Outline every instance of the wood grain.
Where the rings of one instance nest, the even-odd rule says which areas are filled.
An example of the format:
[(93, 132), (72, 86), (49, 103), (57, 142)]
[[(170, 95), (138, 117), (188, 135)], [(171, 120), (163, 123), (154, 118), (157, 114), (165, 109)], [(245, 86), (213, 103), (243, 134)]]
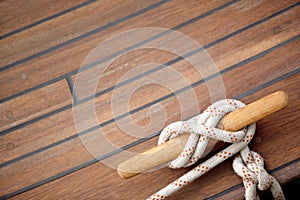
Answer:
[[(47, 146), (55, 143), (73, 135), (76, 135), (76, 128), (74, 124), (72, 110), (68, 108), (68, 110), (52, 115), (46, 118), (40, 120), (34, 123), (29, 124), (23, 128), (15, 130), (1, 137), (1, 144), (3, 147), (0, 152), (0, 164), (13, 160), (17, 158), (38, 150)], [(6, 148), (10, 145), (15, 148)], [(34, 143), (31, 141), (35, 141)]]
[(55, 1), (47, 0), (40, 1), (38, 0), (33, 0), (29, 1), (25, 0), (2, 0), (0, 3), (0, 22), (1, 26), (0, 35), (2, 36), (9, 33), (38, 22), (39, 21), (71, 8), (82, 3), (87, 0), (74, 0), (70, 1), (60, 0)]
[(159, 0), (153, 0), (144, 2), (133, 0), (126, 2), (119, 0), (114, 1), (97, 1), (82, 8), (69, 13), (35, 27), (26, 30), (16, 35), (4, 39), (0, 41), (0, 45), (3, 46), (1, 56), (2, 63), (1, 66), (5, 66), (45, 50), (89, 32), (99, 27), (106, 25), (124, 17), (130, 13), (137, 11), (157, 2)]
[(28, 93), (19, 97), (6, 102), (0, 104), (0, 112), (1, 118), (0, 127), (0, 131), (2, 131), (30, 120), (52, 111), (56, 110), (71, 103), (72, 99), (69, 88), (65, 80), (61, 81), (53, 84), (40, 89), (34, 92)]
[[(176, 170), (164, 169), (155, 172), (142, 175), (132, 179), (123, 180), (117, 175), (116, 171), (98, 163), (68, 175), (62, 178), (41, 186), (37, 188), (21, 194), (13, 199), (32, 198), (38, 198), (42, 195), (43, 197), (54, 198), (64, 197), (71, 198), (87, 197), (92, 198), (96, 198), (100, 195), (104, 198), (120, 198), (122, 195), (122, 199), (145, 198), (185, 172), (187, 170)], [(265, 159), (267, 169), (272, 170), (299, 157), (299, 138), (296, 130), (300, 127), (289, 126), (290, 121), (284, 120), (287, 118), (293, 121), (296, 118), (294, 108), (298, 106), (299, 91), (298, 82), (299, 74), (284, 80), (248, 97), (248, 99), (257, 97), (262, 94), (280, 89), (285, 89), (291, 98), (291, 105), (285, 109), (259, 122), (257, 133), (251, 145), (252, 149), (260, 152)], [(231, 159), (216, 168), (203, 177), (197, 180), (175, 195), (171, 199), (186, 198), (184, 199), (203, 198), (207, 198), (242, 182), (239, 177), (235, 175), (231, 167)], [(149, 142), (140, 144), (144, 148), (148, 148)], [(288, 126), (289, 133), (287, 134), (285, 129), (279, 128)], [(112, 186), (115, 190), (109, 190)], [(270, 130), (276, 130), (276, 133)], [(286, 149), (283, 152), (281, 148)], [(268, 139), (272, 136), (272, 140)], [(280, 144), (280, 149), (277, 144)], [(61, 191), (58, 193), (54, 191)], [(129, 188), (135, 188), (134, 190)]]

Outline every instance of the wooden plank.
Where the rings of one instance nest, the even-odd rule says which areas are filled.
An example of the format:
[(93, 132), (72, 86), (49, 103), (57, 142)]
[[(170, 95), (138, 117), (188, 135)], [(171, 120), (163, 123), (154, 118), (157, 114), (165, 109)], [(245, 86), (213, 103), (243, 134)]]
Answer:
[[(18, 147), (13, 150), (9, 150), (5, 151), (5, 156), (2, 157), (4, 162), (6, 162), (37, 150), (51, 144), (62, 140), (75, 134), (76, 133), (72, 117), (71, 110), (68, 110), (50, 117), (49, 119), (44, 119), (38, 122), (37, 125), (32, 124), (22, 129), (17, 130), (7, 135), (2, 139), (5, 141), (9, 141)], [(156, 85), (150, 85), (133, 94), (132, 98), (135, 101), (130, 101), (131, 110), (135, 109), (150, 102), (169, 94), (169, 90)], [(111, 92), (96, 98), (96, 108), (98, 115), (99, 122), (102, 123), (113, 118), (113, 116), (110, 107)], [(263, 28), (267, 26), (263, 24), (256, 29), (252, 29), (240, 35), (241, 36), (233, 39), (237, 41), (230, 41), (221, 43), (217, 49), (222, 49), (226, 52), (236, 53), (229, 45), (233, 43), (239, 46), (241, 45), (239, 41), (243, 41), (243, 39), (252, 40), (247, 36), (252, 35), (254, 41), (257, 37), (260, 45), (261, 39), (253, 34), (259, 30), (268, 34)], [(263, 67), (264, 71), (260, 71), (260, 73), (265, 73), (269, 70), (278, 71), (278, 74), (285, 73), (293, 69), (288, 67), (281, 70), (281, 65), (284, 65), (286, 56), (279, 60), (273, 60), (274, 53), (273, 53), (264, 59), (265, 65), (268, 67)], [(187, 78), (192, 83), (202, 79), (197, 73), (193, 73), (193, 68), (184, 61), (182, 61), (172, 66)], [(293, 50), (293, 48), (297, 49), (292, 44), (275, 52), (275, 54), (283, 54), (286, 52), (293, 52), (287, 56), (291, 61), (298, 62), (299, 52)], [(149, 121), (149, 117), (144, 117), (147, 116), (148, 109), (144, 112), (139, 112), (142, 113), (133, 117), (140, 120), (139, 124), (147, 124)], [(289, 17), (285, 17), (283, 21), (276, 19), (270, 21), (267, 25), (272, 24), (275, 27), (280, 24), (285, 24), (285, 22), (291, 20)], [(274, 41), (274, 45), (278, 44), (277, 34), (269, 36), (267, 35), (261, 34), (262, 39), (268, 37), (268, 41)], [(135, 138), (122, 135), (120, 136), (127, 138), (122, 140), (123, 143), (117, 144), (122, 146), (135, 140)], [(85, 112), (90, 105), (93, 104), (93, 100), (81, 105), (77, 108)], [(235, 90), (230, 91), (235, 95), (238, 95), (241, 91), (237, 87), (239, 84), (228, 87)], [(83, 129), (85, 130), (90, 128), (95, 124), (85, 123)], [(231, 60), (234, 64), (239, 61), (240, 57), (236, 57), (236, 61), (230, 57)], [(110, 128), (110, 134), (119, 130), (115, 128)], [(31, 140), (36, 141), (34, 145), (28, 145)], [(252, 73), (250, 67), (248, 71), (246, 68), (246, 73)], [(246, 49), (248, 44), (244, 44), (242, 49)], [(196, 113), (187, 113), (188, 117)], [(20, 139), (26, 135), (27, 140)], [(275, 77), (273, 76), (269, 76), (269, 80)], [(140, 96), (147, 96), (147, 98), (140, 98)], [(135, 82), (130, 85), (135, 85), (139, 83)], [(125, 86), (125, 90), (131, 86)], [(68, 127), (64, 127), (64, 124), (68, 124)], [(267, 47), (261, 45), (263, 49)], [(144, 54), (146, 58), (149, 54)], [(113, 77), (108, 76), (108, 80)], [(44, 140), (45, 136), (49, 139)], [(288, 29), (291, 27), (287, 27), (284, 29)], [(248, 48), (252, 48), (251, 44)], [(224, 68), (221, 64), (220, 68)], [(173, 82), (171, 78), (169, 82)], [(55, 137), (51, 135), (55, 133)], [(274, 64), (276, 67), (272, 68)], [(34, 132), (37, 134), (30, 134)], [(221, 46), (222, 43), (225, 46)], [(154, 76), (158, 76), (155, 73)], [(261, 62), (260, 60), (256, 62)], [(292, 66), (297, 66), (293, 64)]]
[[(10, 81), (15, 79), (19, 80), (15, 77), (9, 76), (5, 73), (0, 78), (2, 84), (9, 88), (1, 97), (4, 98), (33, 87), (47, 81), (51, 80), (55, 77), (63, 76), (65, 74), (71, 71), (78, 69), (84, 58), (92, 49), (104, 39), (103, 36), (106, 38), (117, 33), (136, 27), (151, 26), (174, 27), (180, 23), (195, 16), (198, 9), (197, 15), (207, 12), (207, 8), (214, 6), (217, 6), (215, 1), (201, 6), (195, 6), (195, 4), (188, 4), (193, 6), (193, 10), (183, 7), (182, 12), (186, 18), (176, 17), (176, 20), (171, 20), (176, 16), (182, 16), (175, 12), (178, 10), (181, 11), (178, 7), (178, 3), (174, 2), (170, 2), (152, 11), (150, 11), (134, 19), (125, 22), (110, 29), (75, 43), (81, 46), (71, 45), (55, 54), (48, 54), (33, 61), (19, 65), (15, 72), (19, 74), (24, 72), (28, 74), (34, 74), (34, 77), (41, 77), (41, 79), (33, 80), (28, 76), (30, 80), (26, 84), (22, 84), (22, 88), (15, 86), (20, 84), (16, 81)], [(268, 1), (260, 6), (263, 7), (268, 5), (269, 9), (257, 13), (257, 15), (252, 15), (251, 12), (258, 9), (259, 6), (241, 12), (236, 8), (227, 7), (223, 10), (228, 10), (222, 18), (226, 17), (228, 22), (234, 20), (237, 25), (241, 28), (250, 24), (244, 24), (243, 20), (247, 18), (246, 22), (253, 23), (260, 19), (284, 8), (285, 8), (293, 3), (293, 1), (286, 1), (281, 4), (274, 4)], [(204, 39), (199, 42), (203, 45), (205, 45), (213, 41), (219, 37), (225, 36), (235, 30), (231, 25), (224, 27), (227, 23), (223, 25), (222, 31), (205, 32), (205, 27), (200, 37)], [(216, 22), (215, 28), (217, 27), (219, 18), (210, 18), (211, 21), (206, 23), (207, 27)], [(44, 73), (46, 63), (48, 67), (46, 73)], [(180, 4), (179, 8), (186, 5), (186, 4)], [(163, 15), (160, 13), (169, 13)], [(224, 2), (220, 1), (219, 5)], [(190, 16), (192, 12), (194, 16)], [(232, 13), (236, 13), (236, 15), (232, 15)], [(240, 16), (237, 18), (232, 16)], [(203, 29), (198, 29), (195, 32)], [(201, 26), (201, 28), (206, 26)]]
[(2, 131), (15, 126), (45, 114), (63, 107), (71, 103), (72, 99), (68, 85), (64, 79), (51, 85), (47, 86), (35, 91), (16, 98), (6, 102), (0, 104), (0, 113), (1, 117), (0, 126), (0, 131)]
[[(76, 129), (74, 124), (72, 110), (68, 108), (68, 110), (55, 114), (34, 123), (29, 124), (23, 128), (13, 131), (8, 134), (1, 136), (1, 143), (6, 148), (2, 148), (0, 152), (0, 165), (4, 163), (29, 154), (47, 146), (63, 140), (66, 138), (77, 134)], [(14, 148), (9, 148), (10, 145)]]
[[(292, 37), (297, 36), (300, 32), (300, 27), (296, 25), (300, 22), (297, 16), (300, 12), (300, 8), (298, 7), (271, 19), (268, 21), (243, 32), (210, 48), (206, 49), (220, 70), (223, 70), (229, 67), (253, 56), (259, 51), (264, 51)], [(146, 50), (142, 51), (135, 51), (127, 54), (116, 60), (104, 73), (104, 77), (99, 80), (97, 79), (90, 79), (86, 80), (84, 88), (76, 88), (79, 101), (94, 95), (88, 93), (96, 84), (98, 93), (114, 86), (125, 73), (139, 65), (147, 63), (168, 63), (171, 59), (175, 59), (175, 56), (162, 51), (156, 50), (156, 52), (151, 50)], [(202, 22), (201, 27), (212, 27), (208, 24), (211, 19), (207, 19), (202, 21), (196, 22), (182, 29), (183, 32), (192, 29), (189, 27), (197, 26), (198, 23)], [(100, 71), (96, 66), (83, 72), (81, 76), (92, 77)], [(182, 73), (197, 73), (193, 68), (181, 69), (181, 67), (176, 65), (175, 69)], [(189, 31), (189, 35), (193, 34), (193, 38), (200, 38), (205, 37), (205, 33), (201, 33), (201, 29), (193, 32)], [(229, 10), (224, 10), (224, 12), (218, 12), (218, 19), (224, 19), (223, 15), (234, 12), (228, 8)], [(189, 80), (192, 83), (202, 78), (201, 76), (193, 76), (193, 79)], [(72, 78), (74, 83), (76, 79), (76, 75), (75, 74)], [(261, 34), (256, 35), (257, 31), (261, 33)], [(216, 16), (212, 16), (208, 18), (212, 18)], [(246, 43), (243, 41), (250, 41)], [(240, 26), (235, 29), (241, 28)], [(248, 16), (242, 16), (246, 18)]]
[[(274, 46), (274, 44), (278, 44), (282, 41), (290, 39), (289, 35), (293, 37), (299, 35), (300, 28), (297, 21), (295, 24), (293, 20), (297, 20), (297, 17), (300, 13), (299, 6), (286, 12), (254, 28), (253, 32), (248, 31), (238, 35), (231, 39), (226, 42), (226, 47), (219, 45), (217, 45), (209, 49), (208, 50), (209, 54), (213, 57), (217, 65), (221, 70), (226, 68), (227, 66), (235, 64), (256, 54), (258, 48), (262, 50), (260, 51), (264, 51)], [(255, 29), (259, 35), (253, 35)], [(242, 35), (243, 41), (239, 41), (240, 35)], [(266, 37), (261, 37), (260, 35), (264, 35)], [(270, 35), (267, 38), (266, 35)], [(247, 45), (244, 44), (247, 43)]]
[[(32, 184), (76, 166), (88, 161), (91, 160), (91, 156), (81, 144), (81, 140), (77, 138), (37, 154), (31, 156), (2, 168), (3, 175), (1, 180), (6, 183), (1, 194), (2, 195), (9, 193), (21, 188)], [(234, 81), (225, 85), (229, 96), (233, 94), (238, 95), (249, 90), (280, 76), (281, 73), (286, 72), (281, 67), (283, 62), (289, 61), (287, 69), (290, 70), (297, 68), (297, 66), (299, 55), (290, 53), (289, 49), (294, 49), (298, 44), (296, 41), (280, 48), (254, 62), (249, 63), (241, 69), (238, 68), (229, 72), (228, 75), (224, 74), (224, 82), (229, 79)], [(124, 145), (133, 140), (127, 138), (121, 133), (116, 131), (116, 124), (112, 124), (104, 127), (107, 138), (117, 145)], [(166, 123), (180, 119), (180, 110), (176, 103), (176, 98), (170, 98), (160, 103), (171, 115)], [(201, 110), (210, 103), (210, 99), (207, 89), (204, 84), (195, 87), (195, 91), (199, 99), (199, 104)], [(139, 122), (144, 123), (145, 115), (149, 108), (147, 108), (131, 116)], [(248, 74), (247, 79), (232, 79), (231, 77), (244, 74), (246, 69), (252, 72)], [(196, 114), (194, 109), (186, 112), (185, 114), (190, 116)], [(240, 89), (235, 93), (236, 84)], [(297, 95), (297, 90), (291, 86), (293, 90)], [(282, 158), (281, 162), (289, 162)], [(275, 73), (269, 74), (270, 69)], [(150, 148), (147, 145), (143, 148)], [(267, 73), (269, 77), (265, 78)], [(293, 157), (289, 157), (288, 159), (293, 159)], [(265, 66), (269, 66), (265, 70)], [(150, 86), (147, 90), (151, 90)], [(106, 114), (106, 112), (102, 112), (102, 114)], [(99, 132), (95, 129), (95, 133)], [(61, 163), (58, 165), (55, 163)]]
[[(183, 22), (203, 13), (207, 12), (207, 9), (212, 9), (225, 3), (221, 0), (211, 1), (207, 2), (202, 6), (195, 6), (194, 2), (189, 3), (173, 2), (169, 2), (160, 6), (153, 11), (149, 11), (141, 15), (125, 21), (121, 23), (100, 32), (87, 38), (81, 40), (60, 49), (55, 52), (51, 52), (26, 63), (18, 65), (18, 67), (13, 69), (8, 69), (7, 72), (0, 74), (0, 85), (7, 88), (7, 90), (1, 94), (0, 98), (2, 99), (10, 96), (45, 82), (64, 75), (78, 69), (89, 52), (104, 40), (116, 34), (129, 29), (146, 26), (161, 26), (163, 27), (169, 25), (171, 27)], [(15, 74), (21, 74), (24, 73), (29, 74), (27, 83), (22, 83), (22, 87), (18, 87), (21, 85), (16, 83), (18, 79)], [(177, 15), (184, 16), (171, 21)], [(42, 79), (31, 78), (33, 77), (39, 77)], [(62, 23), (57, 19), (58, 23)], [(13, 71), (15, 73), (9, 73)]]
[(131, 13), (135, 12), (159, 1), (160, 0), (153, 0), (144, 2), (133, 0), (130, 2), (126, 2), (119, 0), (114, 1), (98, 1), (50, 21), (40, 24), (39, 26), (28, 29), (16, 35), (4, 39), (0, 41), (0, 45), (3, 46), (1, 55), (2, 67), (38, 53), (74, 38), (89, 32), (99, 27), (104, 26), (126, 16)]
[[(116, 199), (114, 198), (130, 199), (138, 197), (144, 199), (188, 170), (178, 170), (164, 169), (150, 173), (144, 174), (131, 179), (124, 180), (117, 176), (116, 171), (105, 166), (100, 163), (96, 163), (66, 176), (23, 193), (14, 197), (13, 199), (34, 198), (46, 197), (49, 198), (99, 198)], [(251, 144), (251, 148), (256, 151), (260, 152), (265, 159), (267, 169), (271, 170), (279, 167), (300, 157), (298, 144), (300, 139), (297, 132), (299, 125), (289, 126), (290, 122), (286, 120), (287, 118), (292, 121), (297, 119), (294, 108), (299, 107), (299, 85), (298, 87), (299, 72), (298, 74), (268, 87), (242, 100), (256, 99), (277, 90), (284, 90), (288, 92), (292, 104), (285, 109), (263, 120), (258, 123), (258, 129), (254, 140)], [(200, 198), (202, 199), (210, 197), (240, 183), (241, 179), (235, 174), (231, 168), (232, 158), (214, 169), (206, 175), (192, 183), (183, 190), (177, 193), (169, 199), (189, 199)], [(61, 155), (61, 164), (66, 165), (70, 162), (73, 163), (72, 156)], [(41, 161), (39, 168), (48, 173), (47, 167), (45, 163)], [(37, 170), (36, 167), (29, 172), (23, 173), (27, 176), (34, 175), (32, 171)], [(149, 142), (141, 144), (145, 148), (149, 148)], [(68, 147), (68, 151), (75, 153), (74, 149)], [(289, 133), (282, 127), (288, 127)], [(52, 153), (57, 152), (62, 152), (51, 149)], [(277, 147), (280, 142), (281, 148)], [(76, 158), (83, 155), (80, 153)], [(286, 151), (281, 151), (283, 147)], [(65, 163), (63, 160), (69, 160)], [(110, 191), (111, 187), (115, 188)], [(276, 130), (275, 134), (272, 130)], [(272, 140), (269, 139), (272, 135)], [(80, 146), (80, 143), (76, 144)], [(62, 148), (61, 146), (56, 148)]]
[(45, 19), (76, 6), (86, 2), (86, 0), (80, 0), (68, 1), (60, 0), (56, 1), (46, 0), (41, 1), (37, 0), (30, 1), (22, 0), (4, 0), (0, 2), (0, 25), (1, 23), (0, 35), (1, 37), (5, 36), (6, 37), (13, 33), (18, 32), (17, 30), (31, 25)]

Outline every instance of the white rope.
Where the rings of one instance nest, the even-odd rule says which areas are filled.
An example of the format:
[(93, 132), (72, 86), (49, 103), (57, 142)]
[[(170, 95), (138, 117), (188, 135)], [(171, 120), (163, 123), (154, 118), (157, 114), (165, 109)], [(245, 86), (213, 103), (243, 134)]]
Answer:
[(161, 133), (159, 139), (158, 144), (161, 144), (185, 132), (191, 133), (188, 139), (187, 143), (182, 152), (177, 158), (169, 163), (169, 167), (176, 168), (187, 167), (196, 163), (198, 159), (202, 156), (208, 143), (208, 139), (212, 138), (233, 144), (231, 145), (196, 167), (184, 175), (167, 186), (151, 196), (146, 200), (162, 200), (174, 193), (201, 176), (228, 158), (239, 152), (240, 152), (241, 156), (237, 156), (234, 160), (233, 167), (236, 173), (243, 178), (243, 182), (245, 187), (245, 196), (246, 200), (252, 200), (259, 199), (256, 190), (257, 183), (260, 190), (264, 190), (270, 187), (273, 195), (276, 200), (284, 199), (283, 193), (279, 184), (274, 177), (268, 174), (264, 168), (263, 159), (259, 154), (249, 150), (248, 145), (254, 135), (256, 126), (255, 123), (240, 131), (235, 132), (231, 132), (215, 128), (220, 119), (228, 113), (238, 108), (245, 106), (242, 102), (231, 99), (225, 99), (217, 102), (208, 107), (204, 112), (186, 121), (175, 122), (166, 127)]

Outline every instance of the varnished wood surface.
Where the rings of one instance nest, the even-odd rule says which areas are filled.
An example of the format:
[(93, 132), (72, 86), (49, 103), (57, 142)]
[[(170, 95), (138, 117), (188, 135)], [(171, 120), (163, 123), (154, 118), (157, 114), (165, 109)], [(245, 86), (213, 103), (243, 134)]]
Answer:
[[(209, 92), (203, 78), (207, 78), (207, 84), (212, 83), (217, 77), (212, 74), (202, 77), (195, 70), (191, 64), (173, 54), (159, 50), (140, 50), (128, 53), (118, 58), (105, 73), (103, 78), (97, 83), (96, 98), (92, 99), (91, 95), (80, 88), (74, 88), (80, 95), (72, 94), (77, 72), (89, 52), (101, 42), (118, 33), (134, 28), (151, 26), (171, 28), (187, 35), (203, 45), (218, 67), (225, 86), (227, 98), (237, 98), (248, 103), (278, 90), (285, 90), (290, 97), (290, 105), (282, 111), (258, 122), (258, 129), (255, 137), (250, 146), (254, 150), (260, 152), (265, 159), (267, 169), (284, 184), (299, 177), (300, 168), (299, 161), (300, 154), (299, 119), (299, 79), (300, 45), (299, 41), (300, 25), (300, 10), (299, 2), (295, 0), (280, 1), (262, 0), (223, 1), (219, 0), (207, 1), (161, 1), (157, 0), (145, 1), (33, 1), (15, 1), (2, 0), (0, 4), (1, 15), (0, 24), (0, 100), (0, 198), (32, 199), (144, 199), (181, 175), (189, 169), (172, 170), (166, 168), (125, 180), (118, 177), (117, 171), (106, 166), (96, 160), (86, 149), (78, 136), (73, 116), (72, 101), (77, 103), (73, 110), (84, 112), (94, 103), (98, 120), (98, 126), (89, 121), (80, 128), (93, 145), (97, 145), (97, 132), (101, 126), (109, 140), (119, 147), (126, 147), (131, 151), (140, 152), (156, 145), (157, 137), (160, 127), (151, 127), (147, 129), (148, 135), (130, 136), (123, 132), (114, 120), (125, 121), (132, 117), (140, 126), (150, 123), (149, 113), (155, 114), (155, 108), (159, 103), (167, 112), (166, 124), (197, 114), (197, 109), (204, 110), (211, 102)], [(157, 70), (129, 81), (114, 89), (117, 82), (126, 72), (142, 64), (153, 62), (166, 64), (179, 72), (191, 85), (197, 96), (199, 107), (181, 113), (176, 96), (165, 87), (153, 84), (146, 85), (134, 92), (129, 102), (119, 103), (120, 108), (129, 105), (131, 116), (114, 116), (111, 107), (111, 100), (113, 93), (119, 90), (127, 90), (163, 73), (164, 69)], [(241, 199), (244, 191), (239, 177), (232, 171), (230, 159), (174, 195), (169, 199)], [(179, 95), (185, 96), (190, 89), (183, 89), (181, 85), (177, 85), (173, 76), (165, 78), (167, 82), (173, 84)], [(113, 160), (125, 152), (114, 153), (107, 151), (106, 161)], [(93, 66), (80, 73), (90, 74), (97, 73), (97, 66)], [(90, 80), (86, 86), (88, 88), (95, 84), (95, 80)], [(152, 68), (145, 68), (146, 73)]]
[(30, 1), (22, 0), (13, 0), (11, 1), (1, 1), (0, 6), (1, 14), (0, 12), (1, 27), (0, 34), (1, 39), (8, 37), (34, 26), (50, 20), (56, 17), (65, 13), (70, 12), (90, 3), (91, 1), (80, 0), (68, 1), (61, 0), (55, 1), (48, 0), (42, 1), (34, 0)]

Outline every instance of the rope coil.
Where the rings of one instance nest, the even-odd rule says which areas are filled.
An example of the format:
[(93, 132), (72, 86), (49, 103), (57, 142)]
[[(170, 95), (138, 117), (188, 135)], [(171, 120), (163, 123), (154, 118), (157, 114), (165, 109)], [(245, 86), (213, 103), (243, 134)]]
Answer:
[(270, 187), (274, 198), (280, 200), (285, 198), (279, 184), (274, 177), (270, 176), (265, 170), (263, 166), (263, 160), (261, 156), (254, 152), (250, 152), (248, 145), (254, 135), (256, 127), (255, 123), (252, 124), (240, 131), (235, 132), (231, 132), (215, 128), (222, 117), (223, 117), (228, 113), (245, 106), (242, 102), (232, 99), (226, 99), (217, 102), (208, 107), (204, 112), (186, 121), (175, 122), (169, 125), (161, 132), (158, 143), (159, 145), (185, 132), (191, 133), (183, 150), (177, 158), (169, 163), (169, 167), (174, 168), (188, 167), (196, 163), (203, 155), (207, 146), (209, 137), (226, 142), (232, 143), (231, 145), (196, 167), (184, 175), (167, 186), (151, 196), (146, 200), (162, 200), (174, 193), (201, 176), (219, 164), (240, 151), (241, 156), (237, 156), (233, 163), (233, 167), (236, 173), (243, 178), (243, 182), (246, 188), (245, 195), (246, 200), (253, 200), (258, 199), (256, 192), (256, 184), (260, 190), (264, 190)]

